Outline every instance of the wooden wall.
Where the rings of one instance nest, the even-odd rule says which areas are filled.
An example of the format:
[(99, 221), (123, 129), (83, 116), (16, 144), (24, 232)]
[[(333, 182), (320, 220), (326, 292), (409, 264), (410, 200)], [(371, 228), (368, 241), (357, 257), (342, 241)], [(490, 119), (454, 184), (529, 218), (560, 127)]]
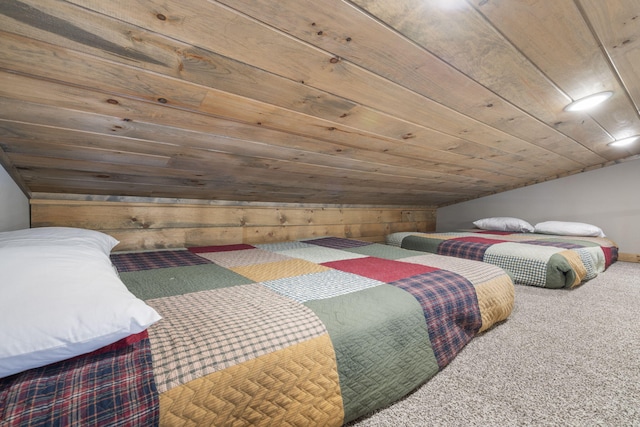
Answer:
[(640, 263), (640, 254), (630, 253), (625, 253), (621, 252), (618, 259), (619, 261)]
[(106, 200), (76, 200), (35, 197), (31, 199), (31, 227), (54, 226), (79, 227), (103, 231), (115, 237), (121, 242), (114, 250), (128, 250), (223, 244), (275, 242), (321, 236), (338, 236), (383, 243), (386, 234), (398, 231), (434, 231), (436, 223), (436, 209), (429, 207), (395, 207), (238, 203), (217, 203), (192, 200), (187, 201), (130, 199), (120, 198), (116, 201)]

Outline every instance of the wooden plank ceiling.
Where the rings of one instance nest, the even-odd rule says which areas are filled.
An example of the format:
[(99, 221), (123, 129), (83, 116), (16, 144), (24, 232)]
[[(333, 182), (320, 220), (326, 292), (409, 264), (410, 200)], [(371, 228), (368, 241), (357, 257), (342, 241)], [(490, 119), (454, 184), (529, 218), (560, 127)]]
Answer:
[[(27, 194), (60, 193), (267, 202), (442, 206), (636, 158), (640, 153), (640, 143), (624, 149), (607, 146), (612, 141), (640, 133), (640, 0), (632, 0), (196, 0), (3, 0), (0, 4), (0, 162)], [(563, 107), (572, 100), (609, 89), (615, 93), (606, 104), (589, 113), (564, 112)]]

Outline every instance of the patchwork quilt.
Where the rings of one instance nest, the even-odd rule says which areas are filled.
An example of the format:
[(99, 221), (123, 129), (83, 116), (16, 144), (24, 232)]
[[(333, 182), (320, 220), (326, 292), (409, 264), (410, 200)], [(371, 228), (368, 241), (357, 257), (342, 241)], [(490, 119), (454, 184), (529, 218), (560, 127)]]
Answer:
[(413, 250), (460, 258), (480, 261), (501, 267), (511, 274), (516, 284), (553, 288), (572, 288), (597, 276), (617, 260), (618, 246), (608, 238), (567, 236), (527, 233), (475, 230), (469, 231), (438, 233), (429, 233), (407, 232), (393, 233), (387, 236), (386, 243), (390, 245)]
[[(148, 337), (140, 341), (145, 369), (152, 383), (141, 381), (155, 411), (139, 423), (135, 419), (127, 425), (255, 425), (338, 426), (392, 403), (416, 388), (445, 367), (474, 336), (508, 317), (513, 307), (514, 289), (511, 278), (503, 270), (492, 265), (360, 241), (330, 237), (291, 242), (255, 245), (233, 245), (112, 254), (112, 260), (128, 288), (159, 312), (163, 319), (148, 329)], [(24, 383), (35, 409), (56, 399), (55, 389), (36, 390), (32, 383)], [(106, 370), (102, 381), (116, 381), (117, 374)], [(4, 398), (14, 399), (16, 387), (10, 387)], [(90, 420), (80, 425), (117, 425)], [(84, 392), (91, 392), (92, 382), (86, 381)], [(113, 406), (101, 409), (107, 413), (114, 412)], [(31, 425), (27, 422), (9, 425)]]

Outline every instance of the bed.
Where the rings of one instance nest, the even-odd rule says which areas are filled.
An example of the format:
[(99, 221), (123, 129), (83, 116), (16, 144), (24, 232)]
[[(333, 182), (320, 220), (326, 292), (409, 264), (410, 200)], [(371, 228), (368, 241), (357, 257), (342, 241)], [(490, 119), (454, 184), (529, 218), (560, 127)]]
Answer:
[(45, 425), (49, 423), (92, 425), (341, 425), (400, 399), (443, 369), (474, 336), (509, 317), (515, 296), (512, 280), (503, 270), (492, 265), (343, 238), (327, 237), (271, 244), (210, 246), (184, 249), (113, 253), (109, 256), (127, 290), (161, 317), (143, 330), (82, 355), (0, 378), (0, 425)]
[[(393, 233), (386, 236), (386, 244), (411, 250), (485, 262), (502, 268), (511, 274), (515, 284), (526, 285), (549, 288), (573, 288), (597, 276), (617, 260), (618, 246), (599, 231), (591, 236), (565, 235), (533, 232), (537, 229), (532, 227), (525, 230), (493, 230), (477, 229), (438, 233), (402, 232)], [(552, 228), (548, 231), (562, 231), (563, 228)], [(539, 226), (539, 230), (547, 230)]]

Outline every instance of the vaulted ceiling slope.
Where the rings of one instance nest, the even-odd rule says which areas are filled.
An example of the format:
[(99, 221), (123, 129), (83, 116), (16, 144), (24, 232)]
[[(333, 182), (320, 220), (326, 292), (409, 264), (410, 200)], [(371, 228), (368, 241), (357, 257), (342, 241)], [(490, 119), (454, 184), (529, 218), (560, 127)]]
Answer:
[[(0, 162), (27, 194), (62, 193), (269, 202), (442, 206), (636, 158), (640, 153), (640, 142), (629, 148), (613, 148), (607, 143), (640, 133), (640, 1), (636, 0), (277, 0), (3, 0), (0, 4)], [(606, 89), (615, 92), (606, 104), (588, 113), (562, 111), (568, 102)]]

